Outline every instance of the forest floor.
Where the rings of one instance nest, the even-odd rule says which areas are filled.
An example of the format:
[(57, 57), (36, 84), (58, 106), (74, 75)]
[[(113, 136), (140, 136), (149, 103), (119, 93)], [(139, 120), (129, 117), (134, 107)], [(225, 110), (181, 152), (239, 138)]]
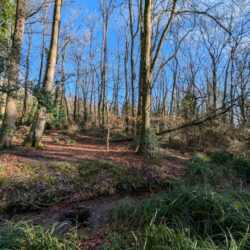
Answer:
[[(150, 160), (136, 154), (133, 150), (129, 148), (129, 144), (125, 142), (112, 142), (109, 150), (106, 149), (105, 143), (98, 139), (89, 137), (90, 136), (68, 134), (62, 131), (63, 132), (52, 132), (43, 137), (43, 149), (26, 148), (21, 146), (22, 138), (16, 139), (15, 143), (16, 147), (11, 150), (1, 150), (0, 153), (1, 156), (0, 163), (14, 166), (15, 162), (22, 163), (31, 163), (35, 161), (45, 162), (49, 161), (66, 162), (75, 162), (75, 163), (88, 160), (108, 161), (126, 168), (133, 168), (141, 169), (146, 168), (150, 164), (158, 165), (171, 175), (177, 176), (183, 174), (184, 167), (179, 163), (184, 162), (189, 158), (189, 154), (183, 154), (176, 150), (170, 149), (162, 155), (157, 155), (157, 158)], [(177, 160), (177, 164), (173, 163)]]
[(25, 132), (25, 128), (19, 134), (15, 142), (16, 147), (9, 150), (0, 150), (0, 249), (19, 249), (30, 250), (37, 249), (60, 250), (119, 250), (124, 249), (139, 250), (170, 249), (168, 250), (191, 249), (198, 250), (205, 249), (250, 250), (250, 235), (249, 231), (250, 215), (250, 162), (248, 158), (241, 158), (224, 151), (213, 150), (210, 154), (198, 153), (182, 153), (172, 149), (161, 147), (153, 159), (145, 158), (136, 154), (128, 142), (112, 143), (108, 152), (104, 142), (98, 137), (66, 131), (49, 131), (43, 138), (44, 147), (40, 149), (21, 147)]
[(92, 228), (91, 232), (84, 236), (84, 249), (95, 249), (106, 237), (106, 231), (100, 226), (107, 220), (110, 210), (124, 203), (134, 203), (160, 192), (164, 192), (171, 187), (171, 181), (182, 177), (185, 173), (185, 163), (190, 156), (174, 150), (162, 150), (155, 159), (150, 160), (138, 155), (130, 148), (128, 143), (111, 143), (110, 151), (107, 151), (105, 143), (97, 139), (84, 135), (76, 135), (72, 133), (50, 131), (43, 139), (44, 149), (25, 148), (21, 146), (22, 136), (15, 140), (16, 147), (10, 150), (0, 150), (0, 212), (0, 219), (17, 221), (24, 218), (36, 224), (50, 228), (57, 225), (55, 230), (59, 234), (64, 234), (75, 227), (75, 220), (79, 228)]

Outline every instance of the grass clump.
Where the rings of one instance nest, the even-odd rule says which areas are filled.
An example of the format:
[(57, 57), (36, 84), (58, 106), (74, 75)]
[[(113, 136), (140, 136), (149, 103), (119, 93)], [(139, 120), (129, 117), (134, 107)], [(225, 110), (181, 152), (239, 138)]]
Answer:
[(244, 236), (241, 241), (237, 242), (232, 238), (227, 238), (225, 235), (225, 243), (223, 244), (219, 242), (215, 242), (212, 238), (208, 237), (204, 239), (200, 237), (190, 235), (189, 230), (185, 229), (175, 230), (165, 225), (161, 225), (151, 224), (144, 229), (143, 233), (139, 234), (135, 237), (135, 245), (129, 249), (139, 249), (150, 250), (154, 249), (171, 250), (177, 249), (180, 250), (192, 249), (193, 250), (224, 250), (237, 250), (244, 249), (246, 241), (245, 242), (247, 235)]
[[(149, 199), (135, 206), (130, 206), (122, 207), (114, 211), (111, 218), (118, 218), (118, 226), (123, 223), (123, 227), (133, 231), (133, 240), (120, 237), (120, 245), (128, 244), (133, 249), (231, 249), (250, 249), (250, 236), (249, 232), (250, 216), (250, 198), (246, 195), (234, 193), (234, 195), (224, 194), (198, 188), (192, 188), (182, 187), (174, 190), (167, 194), (161, 195), (158, 197)], [(116, 227), (115, 231), (119, 231)]]
[(0, 249), (8, 249), (17, 250), (21, 249), (26, 250), (42, 250), (46, 249), (47, 250), (74, 250), (78, 249), (73, 243), (65, 242), (67, 241), (55, 236), (53, 229), (48, 231), (41, 226), (33, 226), (24, 221), (20, 221), (16, 223), (13, 222), (9, 222), (2, 227), (0, 227)]
[(219, 188), (223, 188), (233, 186), (246, 185), (250, 183), (250, 162), (246, 160), (242, 159), (235, 158), (228, 153), (224, 152), (213, 152), (209, 157), (205, 155), (201, 154), (196, 154), (188, 161), (187, 166), (187, 180), (188, 184), (195, 185), (208, 185)]
[(246, 183), (250, 183), (250, 161), (246, 160), (246, 159), (234, 157), (230, 154), (222, 151), (223, 152), (215, 152), (211, 154), (211, 160), (213, 164), (216, 164), (220, 166), (223, 166), (228, 169), (231, 169), (236, 177), (241, 179), (242, 180)]
[(234, 159), (231, 163), (232, 167), (236, 172), (237, 177), (244, 181), (245, 183), (249, 184), (250, 182), (250, 162), (242, 159)]
[(194, 180), (197, 183), (202, 183), (202, 184), (207, 182), (213, 178), (213, 170), (212, 172), (208, 164), (208, 162), (211, 160), (206, 157), (206, 156), (201, 154), (197, 154), (190, 159), (187, 164), (187, 179), (190, 184), (194, 184)]

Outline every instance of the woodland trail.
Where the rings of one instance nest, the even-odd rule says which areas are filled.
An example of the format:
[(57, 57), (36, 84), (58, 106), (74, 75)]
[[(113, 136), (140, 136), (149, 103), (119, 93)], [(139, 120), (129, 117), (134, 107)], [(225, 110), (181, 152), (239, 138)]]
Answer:
[(170, 160), (165, 157), (157, 157), (156, 159), (150, 160), (138, 155), (132, 150), (129, 147), (129, 143), (112, 143), (109, 151), (107, 151), (105, 144), (99, 140), (83, 136), (74, 140), (68, 135), (57, 133), (51, 133), (43, 137), (43, 142), (44, 146), (43, 149), (26, 148), (21, 146), (22, 140), (20, 139), (16, 141), (16, 147), (11, 150), (4, 150), (0, 151), (0, 164), (6, 167), (10, 168), (9, 172), (13, 171), (16, 164), (23, 164), (28, 163), (53, 161), (60, 162), (81, 162), (87, 160), (106, 161), (114, 163), (126, 168), (133, 168), (145, 170), (151, 165), (157, 165), (168, 175), (173, 177), (182, 176), (185, 171), (185, 167), (179, 163), (187, 161), (189, 156), (180, 153), (174, 150), (169, 150)]

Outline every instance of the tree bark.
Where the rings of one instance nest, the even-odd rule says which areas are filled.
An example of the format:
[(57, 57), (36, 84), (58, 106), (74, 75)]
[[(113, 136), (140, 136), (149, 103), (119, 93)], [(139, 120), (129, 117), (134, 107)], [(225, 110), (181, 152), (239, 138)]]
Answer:
[(131, 91), (132, 99), (131, 103), (132, 115), (132, 132), (134, 139), (136, 136), (136, 129), (135, 110), (135, 82), (136, 78), (135, 69), (134, 52), (135, 42), (135, 38), (138, 32), (138, 28), (137, 27), (137, 31), (134, 32), (133, 19), (133, 13), (132, 0), (129, 0), (129, 4), (128, 2), (129, 8), (129, 23), (131, 40), (130, 55), (130, 61), (131, 79)]
[(129, 92), (128, 75), (128, 70), (127, 66), (128, 62), (128, 42), (127, 35), (124, 36), (126, 36), (125, 41), (125, 50), (124, 61), (125, 79), (125, 89), (126, 87), (125, 94), (125, 103), (124, 107), (125, 119), (125, 132), (128, 133), (129, 131)]
[[(142, 105), (142, 87), (141, 85), (143, 73), (142, 71), (143, 67), (143, 58), (144, 57), (140, 56), (140, 61), (139, 78), (138, 95), (138, 99), (137, 118), (137, 127), (136, 131), (138, 135), (139, 134), (141, 133), (141, 123)], [(140, 0), (139, 13), (140, 31), (140, 43), (141, 53), (142, 53), (144, 45), (144, 1), (142, 0)]]
[(144, 33), (142, 46), (141, 51), (141, 65), (142, 69), (140, 71), (141, 75), (140, 76), (140, 81), (142, 92), (142, 110), (141, 133), (141, 137), (138, 152), (142, 154), (147, 154), (150, 148), (151, 140), (151, 126), (150, 121), (151, 99), (151, 94), (152, 74), (151, 67), (152, 59), (151, 55), (152, 41), (152, 6), (153, 0), (145, 0), (144, 21)]
[[(23, 108), (21, 121), (23, 125), (25, 121), (25, 118), (27, 110), (28, 92), (29, 75), (30, 65), (31, 46), (32, 44), (32, 33), (31, 33), (28, 38), (28, 50), (26, 58), (26, 70), (25, 74), (24, 91), (24, 97)], [(32, 28), (31, 31), (32, 32)]]
[(12, 46), (10, 54), (8, 67), (7, 70), (7, 79), (8, 83), (7, 84), (9, 89), (12, 90), (7, 96), (6, 104), (5, 115), (3, 123), (3, 130), (1, 136), (1, 145), (8, 148), (12, 146), (13, 137), (15, 132), (16, 126), (15, 126), (17, 114), (16, 100), (15, 95), (15, 89), (17, 88), (19, 79), (20, 63), (22, 44), (25, 27), (26, 5), (26, 0), (17, 0), (16, 11), (16, 18), (14, 32), (12, 42)]
[[(53, 84), (57, 58), (58, 42), (60, 24), (61, 14), (62, 0), (55, 0), (54, 12), (52, 28), (52, 33), (50, 47), (49, 54), (47, 62), (47, 66), (45, 75), (44, 84), (44, 89), (47, 94), (51, 94)], [(44, 132), (45, 126), (47, 119), (47, 111), (46, 107), (40, 107), (38, 113), (35, 129), (33, 137), (33, 141), (32, 146), (37, 147), (43, 146), (41, 140)]]

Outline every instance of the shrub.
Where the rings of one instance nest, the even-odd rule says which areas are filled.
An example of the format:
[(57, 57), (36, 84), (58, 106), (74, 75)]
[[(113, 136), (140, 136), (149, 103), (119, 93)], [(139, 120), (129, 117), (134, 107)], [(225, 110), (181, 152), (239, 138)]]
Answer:
[(205, 155), (199, 154), (197, 154), (194, 156), (188, 161), (187, 166), (187, 177), (188, 181), (190, 184), (199, 183), (205, 183), (209, 181), (212, 177), (212, 172), (207, 163), (210, 160), (208, 159), (207, 159)]
[(250, 162), (248, 161), (247, 161), (240, 159), (234, 159), (232, 163), (233, 167), (236, 171), (237, 176), (243, 180), (247, 183), (250, 183)]
[(230, 162), (231, 160), (232, 162), (233, 156), (231, 154), (225, 151), (215, 151), (210, 154), (210, 159), (211, 157), (212, 162), (219, 164), (226, 164)]
[(194, 155), (187, 163), (187, 182), (190, 184), (195, 185), (199, 184), (204, 185), (210, 185), (216, 187), (224, 188), (233, 185), (246, 184), (250, 183), (250, 162), (239, 158), (235, 158), (230, 154), (226, 152), (221, 151), (217, 151), (209, 155), (209, 157), (205, 155), (199, 154)]

